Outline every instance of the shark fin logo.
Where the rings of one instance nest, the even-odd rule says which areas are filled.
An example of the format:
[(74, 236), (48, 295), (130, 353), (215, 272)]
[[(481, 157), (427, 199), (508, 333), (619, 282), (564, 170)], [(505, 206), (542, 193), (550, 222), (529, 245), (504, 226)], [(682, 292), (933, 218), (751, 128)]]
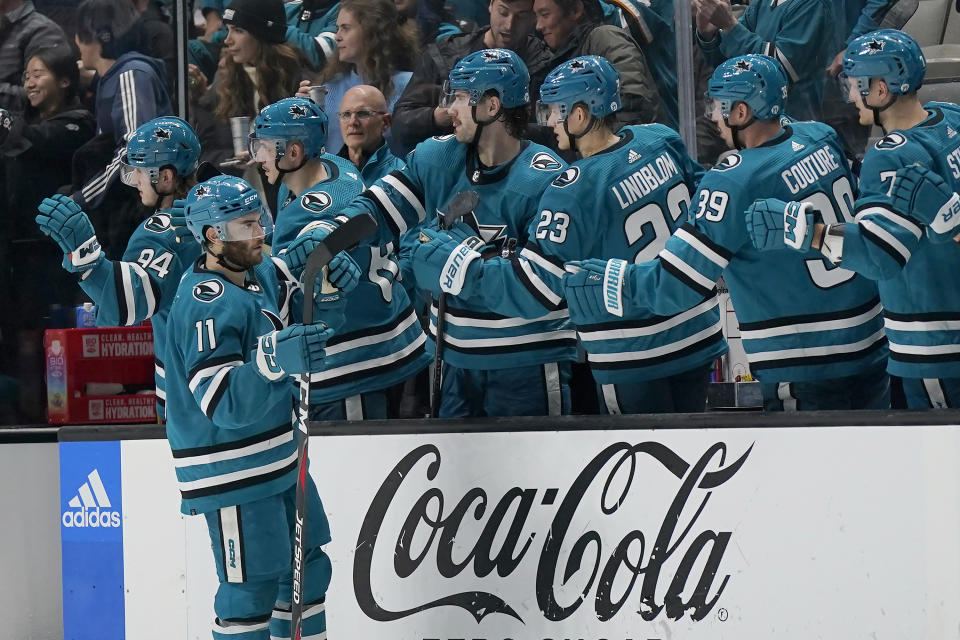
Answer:
[(159, 213), (149, 217), (144, 224), (144, 228), (149, 231), (156, 233), (162, 233), (171, 228), (172, 224), (170, 214)]
[(553, 171), (561, 169), (562, 166), (559, 160), (549, 153), (545, 152), (537, 152), (531, 160), (530, 167), (542, 171)]
[(561, 188), (568, 186), (576, 182), (580, 176), (580, 171), (578, 167), (573, 166), (568, 168), (553, 181), (551, 185)]
[(308, 192), (301, 197), (300, 203), (303, 208), (313, 212), (319, 213), (327, 209), (332, 203), (332, 197), (326, 192), (318, 191), (320, 192)]

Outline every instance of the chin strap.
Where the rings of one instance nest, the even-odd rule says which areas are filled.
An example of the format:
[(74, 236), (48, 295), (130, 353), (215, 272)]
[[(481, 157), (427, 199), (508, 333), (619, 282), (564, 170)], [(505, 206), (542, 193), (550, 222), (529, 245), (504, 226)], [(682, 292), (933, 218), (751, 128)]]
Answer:
[(741, 125), (731, 125), (729, 122), (729, 116), (724, 116), (724, 123), (731, 131), (732, 135), (732, 139), (737, 150), (743, 150), (745, 146), (739, 135), (740, 131), (752, 125), (756, 120), (752, 113), (750, 119), (745, 123)]
[(585, 128), (581, 134), (573, 134), (568, 127), (568, 121), (566, 118), (563, 122), (563, 129), (567, 136), (570, 149), (578, 152), (577, 141), (591, 131), (592, 131), (596, 123), (596, 118), (591, 114), (589, 114), (589, 119)]
[(239, 265), (234, 265), (230, 264), (228, 260), (223, 253), (218, 255), (210, 251), (209, 253), (213, 256), (218, 264), (230, 271), (237, 273), (242, 273), (247, 271), (247, 268), (239, 268), (238, 269)]
[(885, 135), (889, 133), (887, 129), (883, 124), (881, 120), (881, 113), (885, 111), (896, 102), (897, 96), (891, 93), (891, 96), (885, 105), (877, 107), (867, 104), (865, 95), (863, 98), (864, 105), (872, 111), (874, 119), (874, 124), (880, 127), (884, 134)]

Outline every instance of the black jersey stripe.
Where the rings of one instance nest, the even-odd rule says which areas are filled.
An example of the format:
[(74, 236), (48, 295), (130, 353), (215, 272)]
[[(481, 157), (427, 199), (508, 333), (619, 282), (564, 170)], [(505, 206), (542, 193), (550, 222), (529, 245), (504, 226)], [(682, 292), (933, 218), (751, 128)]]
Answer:
[(659, 259), (664, 270), (702, 296), (707, 297), (716, 288), (710, 289), (706, 288), (686, 274), (679, 268), (669, 261), (670, 259), (661, 254)]
[(294, 460), (293, 462), (281, 468), (268, 473), (256, 475), (234, 481), (191, 490), (181, 490), (181, 495), (184, 500), (199, 498), (211, 495), (222, 494), (268, 482), (281, 477), (296, 470), (298, 461)]
[(854, 361), (867, 356), (877, 350), (886, 346), (888, 342), (886, 337), (882, 337), (874, 343), (860, 350), (849, 352), (830, 354), (819, 356), (805, 356), (760, 362), (749, 362), (750, 370), (778, 369), (799, 366), (812, 366)]
[(722, 328), (718, 327), (716, 332), (704, 339), (673, 352), (652, 358), (642, 358), (613, 362), (599, 362), (589, 361), (590, 369), (603, 370), (616, 370), (642, 368), (658, 365), (679, 359), (710, 347), (723, 340)]
[(192, 457), (196, 456), (213, 454), (242, 448), (262, 442), (266, 441), (292, 431), (292, 425), (287, 423), (265, 432), (239, 440), (208, 446), (172, 450), (172, 454), (175, 459)]
[(812, 314), (804, 314), (793, 316), (788, 316), (753, 322), (742, 322), (738, 325), (742, 331), (750, 331), (780, 327), (846, 319), (858, 316), (866, 312), (880, 304), (880, 298), (876, 297), (856, 307), (842, 310)]
[(695, 237), (710, 249), (728, 261), (733, 257), (733, 253), (725, 247), (717, 243), (708, 236), (701, 232), (689, 222), (684, 222), (680, 228), (689, 233)]

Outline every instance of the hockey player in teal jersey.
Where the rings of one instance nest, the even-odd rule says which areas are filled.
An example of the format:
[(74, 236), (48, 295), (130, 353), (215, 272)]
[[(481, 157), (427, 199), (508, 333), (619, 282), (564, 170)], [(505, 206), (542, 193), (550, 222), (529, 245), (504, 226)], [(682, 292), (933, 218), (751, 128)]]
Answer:
[[(272, 224), (255, 190), (240, 178), (220, 176), (193, 187), (186, 202), (186, 224), (204, 251), (183, 276), (171, 308), (168, 326), (168, 420), (166, 429), (182, 499), (181, 510), (186, 515), (205, 515), (219, 580), (215, 605), (214, 640), (267, 640), (274, 637), (290, 637), (290, 607), (293, 575), (292, 550), (296, 493), (297, 451), (292, 418), (297, 389), (292, 375), (323, 370), (326, 344), (333, 330), (343, 324), (343, 291), (315, 295), (317, 324), (305, 326), (291, 322), (302, 314), (303, 297), (299, 284), (282, 259), (263, 256), (264, 238)], [(314, 483), (308, 479), (304, 579), (303, 638), (323, 638), (326, 630), (324, 599), (332, 564), (320, 546), (330, 541), (329, 526)], [(341, 273), (336, 284), (350, 286), (360, 276), (353, 264), (346, 260), (347, 273)]]
[(658, 314), (675, 314), (703, 300), (723, 273), (732, 298), (751, 371), (760, 380), (767, 410), (794, 409), (888, 408), (889, 402), (888, 378), (885, 369), (887, 351), (882, 312), (875, 284), (849, 271), (834, 268), (822, 259), (783, 252), (760, 252), (751, 244), (744, 212), (759, 196), (807, 199), (817, 202), (826, 220), (852, 220), (852, 177), (835, 131), (817, 122), (781, 123), (779, 117), (785, 105), (787, 80), (777, 61), (765, 56), (749, 55), (728, 60), (715, 70), (709, 85), (714, 120), (727, 143), (742, 148), (706, 173), (700, 184), (691, 221), (680, 226), (653, 261), (620, 267), (614, 262), (591, 260), (574, 263), (581, 271), (566, 275), (564, 285), (573, 320), (579, 324), (613, 319), (610, 313), (622, 309), (625, 316), (638, 308)]
[[(540, 193), (565, 169), (565, 164), (547, 148), (522, 139), (529, 101), (528, 72), (517, 54), (503, 49), (486, 49), (467, 55), (451, 69), (445, 102), (456, 134), (425, 140), (408, 155), (406, 170), (387, 174), (344, 211), (345, 216), (364, 211), (379, 216), (397, 238), (426, 220), (425, 233), (436, 229), (437, 215), (458, 191), (476, 190), (480, 202), (467, 219), (484, 240), (502, 250), (510, 238), (522, 247), (531, 221), (537, 216)], [(575, 336), (565, 310), (530, 319), (492, 313), (481, 303), (448, 294), (440, 415), (444, 417), (560, 414), (569, 411), (569, 363), (576, 358)], [(407, 234), (402, 252), (403, 278), (416, 277), (419, 289), (432, 289), (437, 285), (436, 267), (427, 264), (416, 231)], [(430, 331), (436, 332), (436, 302), (430, 312)], [(427, 268), (424, 278), (415, 273), (419, 265)]]
[[(364, 242), (348, 254), (360, 266), (361, 280), (347, 298), (347, 326), (328, 342), (325, 370), (314, 377), (310, 418), (316, 420), (388, 418), (387, 390), (411, 377), (428, 366), (431, 357), (425, 335), (403, 286), (398, 281), (399, 269), (395, 253), (396, 241), (388, 230)], [(281, 204), (273, 236), (273, 249), (287, 262), (295, 276), (300, 274), (307, 254), (342, 218), (338, 213), (365, 189), (355, 166), (344, 158), (325, 153), (328, 121), (326, 113), (308, 98), (286, 98), (264, 108), (256, 118), (250, 152), (272, 184), (282, 181), (279, 198)]]
[(942, 276), (960, 268), (960, 254), (951, 239), (960, 220), (960, 149), (960, 106), (943, 103), (920, 104), (916, 92), (924, 80), (925, 62), (919, 46), (905, 32), (884, 29), (853, 40), (844, 56), (844, 72), (849, 79), (849, 95), (859, 109), (861, 125), (879, 125), (888, 134), (867, 151), (860, 173), (860, 193), (856, 203), (856, 220), (815, 222), (813, 211), (820, 203), (790, 197), (791, 202), (769, 200), (757, 203), (753, 210), (754, 242), (762, 248), (784, 249), (784, 220), (790, 223), (789, 247), (824, 256), (833, 263), (877, 281), (884, 312), (886, 333), (890, 343), (889, 374), (902, 377), (908, 408), (960, 407), (960, 286), (954, 278)]
[[(460, 296), (481, 302), (491, 310), (510, 316), (535, 317), (564, 310), (562, 279), (566, 262), (590, 257), (642, 263), (655, 257), (673, 231), (686, 220), (690, 198), (704, 171), (689, 157), (677, 133), (663, 125), (627, 126), (614, 133), (614, 113), (620, 108), (619, 79), (616, 71), (604, 57), (586, 56), (569, 60), (552, 71), (543, 83), (538, 111), (539, 122), (554, 129), (560, 150), (574, 149), (584, 156), (553, 181), (540, 199), (540, 215), (531, 222), (526, 245), (501, 257), (470, 261)], [(597, 384), (599, 405), (608, 413), (685, 412), (704, 411), (710, 367), (715, 358), (727, 351), (721, 330), (716, 292), (712, 291), (678, 315), (660, 316), (646, 312), (577, 325), (577, 332)], [(441, 233), (432, 241), (439, 256), (456, 254), (462, 241), (456, 231), (445, 239)]]
[[(138, 188), (143, 205), (156, 207), (157, 211), (133, 232), (121, 260), (110, 260), (99, 251), (92, 226), (86, 214), (69, 198), (57, 195), (42, 201), (36, 221), (38, 225), (60, 245), (65, 254), (76, 255), (72, 260), (64, 259), (64, 268), (79, 273), (81, 289), (97, 304), (97, 324), (102, 327), (131, 326), (150, 318), (154, 331), (155, 371), (158, 420), (164, 421), (165, 393), (163, 356), (167, 315), (183, 271), (199, 254), (199, 247), (191, 239), (183, 218), (182, 201), (188, 189), (196, 182), (195, 173), (201, 151), (199, 140), (189, 124), (177, 118), (168, 116), (155, 119), (140, 126), (129, 140), (120, 176), (124, 184)], [(82, 246), (92, 249), (79, 264)]]

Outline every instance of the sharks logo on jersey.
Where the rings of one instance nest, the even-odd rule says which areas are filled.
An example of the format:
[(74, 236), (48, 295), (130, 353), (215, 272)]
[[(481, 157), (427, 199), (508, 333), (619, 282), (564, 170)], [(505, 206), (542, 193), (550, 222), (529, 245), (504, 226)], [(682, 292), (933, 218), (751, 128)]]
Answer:
[(530, 164), (530, 167), (541, 171), (555, 171), (563, 167), (561, 163), (551, 154), (544, 152), (538, 152), (533, 157)]
[(742, 161), (741, 155), (734, 153), (729, 155), (719, 163), (713, 167), (713, 170), (718, 171), (724, 171), (732, 169), (740, 165)]
[(172, 227), (172, 220), (170, 214), (159, 213), (148, 218), (144, 224), (144, 228), (149, 231), (156, 233), (163, 233)]
[(879, 150), (890, 150), (898, 148), (907, 142), (907, 139), (900, 133), (893, 132), (885, 136), (876, 143), (875, 148)]
[(580, 169), (575, 166), (571, 166), (556, 178), (551, 185), (561, 188), (574, 184), (580, 178)]
[(193, 287), (193, 297), (201, 302), (209, 303), (221, 296), (224, 292), (224, 287), (222, 282), (218, 279), (211, 279), (199, 283)]
[(318, 192), (308, 192), (301, 197), (300, 203), (303, 208), (313, 212), (319, 213), (327, 209), (332, 203), (332, 198), (328, 193), (320, 191)]

